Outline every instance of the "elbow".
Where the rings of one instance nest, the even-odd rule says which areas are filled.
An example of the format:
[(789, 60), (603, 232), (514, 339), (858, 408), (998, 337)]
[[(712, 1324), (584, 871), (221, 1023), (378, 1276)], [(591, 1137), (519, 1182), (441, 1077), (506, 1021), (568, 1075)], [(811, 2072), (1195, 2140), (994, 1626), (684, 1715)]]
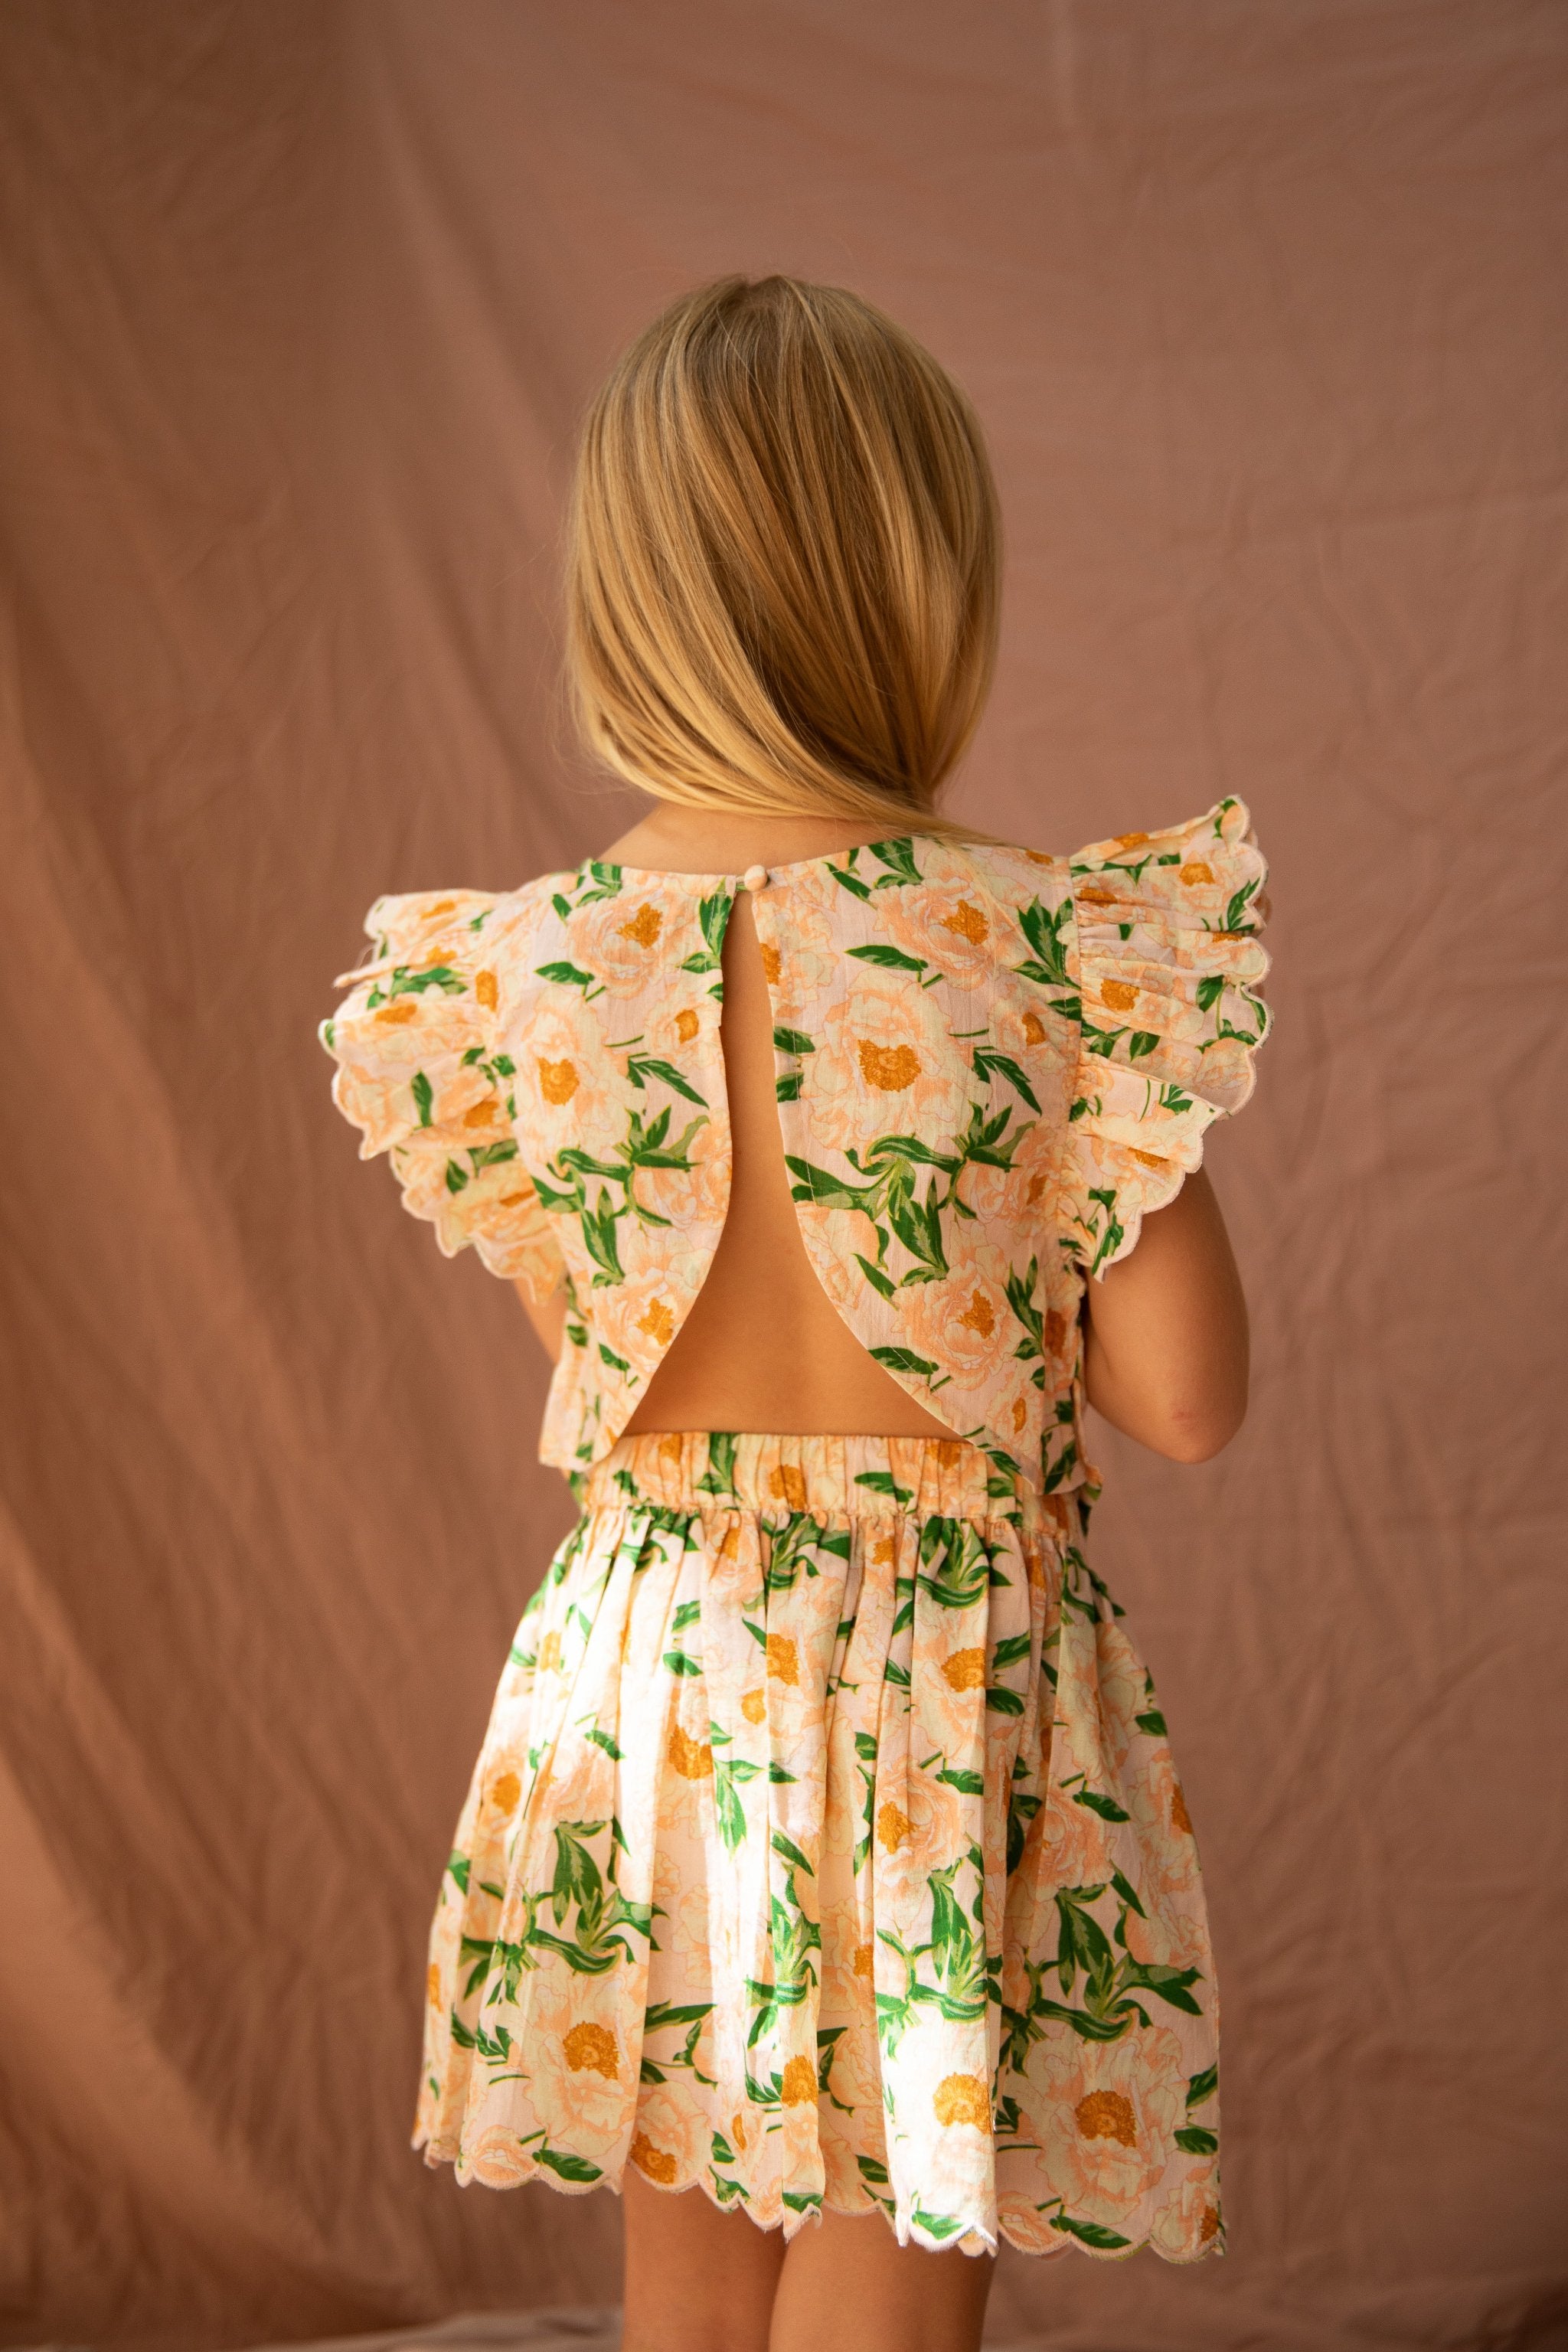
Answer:
[(1246, 1417), (1246, 1402), (1244, 1398), (1234, 1405), (1173, 1412), (1158, 1433), (1146, 1441), (1163, 1457), (1178, 1464), (1195, 1465), (1210, 1461), (1225, 1449), (1239, 1431)]

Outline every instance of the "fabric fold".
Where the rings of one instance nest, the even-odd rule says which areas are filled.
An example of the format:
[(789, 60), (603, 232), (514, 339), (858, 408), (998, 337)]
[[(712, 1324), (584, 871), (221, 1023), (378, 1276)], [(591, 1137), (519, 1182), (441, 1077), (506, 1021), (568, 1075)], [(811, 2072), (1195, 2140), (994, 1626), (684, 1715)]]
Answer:
[(1098, 1277), (1136, 1245), (1143, 1215), (1167, 1204), (1202, 1161), (1204, 1135), (1215, 1119), (1242, 1108), (1253, 1089), (1255, 1055), (1270, 1025), (1268, 1009), (1256, 992), (1270, 961), (1258, 940), (1267, 873), (1244, 803), (1230, 797), (1196, 820), (1158, 833), (1128, 835), (1085, 848), (1070, 861), (1075, 974), (1079, 989), (1079, 1051), (1062, 1159), (1062, 1226), (1085, 1270)]
[(669, 1433), (624, 1439), (587, 1483), (584, 1515), (518, 1629), (435, 1922), (418, 2144), (468, 2181), (623, 2187), (629, 2168), (659, 2189), (692, 2189), (790, 2235), (823, 2210), (884, 2216), (901, 2240), (930, 2246), (1120, 2254), (1147, 2242), (1175, 2261), (1218, 2250), (1212, 1974), (1192, 1836), (1148, 1678), (1076, 1545), (1081, 1517), (1072, 1496), (1043, 1496), (960, 1441)]

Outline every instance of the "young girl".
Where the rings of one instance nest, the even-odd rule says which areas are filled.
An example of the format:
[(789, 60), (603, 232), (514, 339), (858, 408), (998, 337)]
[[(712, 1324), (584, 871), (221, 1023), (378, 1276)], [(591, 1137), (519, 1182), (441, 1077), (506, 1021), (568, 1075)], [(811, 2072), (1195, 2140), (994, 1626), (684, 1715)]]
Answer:
[(467, 2180), (623, 2194), (627, 2352), (956, 2352), (978, 2340), (993, 2252), (1196, 2257), (1219, 2250), (1215, 1987), (1193, 1833), (1152, 1688), (1081, 1545), (1096, 1477), (1084, 1454), (1084, 1404), (1173, 1460), (1211, 1456), (1244, 1417), (1246, 1312), (1220, 1213), (1199, 1166), (1205, 1127), (1246, 1100), (1267, 1016), (1255, 993), (1261, 864), (1241, 804), (1062, 857), (993, 843), (936, 813), (991, 680), (999, 532), (981, 432), (963, 394), (911, 338), (849, 293), (780, 278), (720, 283), (675, 304), (630, 350), (591, 409), (576, 484), (569, 582), (571, 677), (589, 743), (656, 805), (599, 859), (496, 895), (466, 889), (382, 898), (367, 920), (374, 949), (323, 1040), (340, 1066), (333, 1095), (449, 1255), (468, 1244), (518, 1291), (555, 1365), (541, 1454), (571, 1475), (584, 1512), (526, 1612), (502, 1679), (435, 1918), (417, 2143)]

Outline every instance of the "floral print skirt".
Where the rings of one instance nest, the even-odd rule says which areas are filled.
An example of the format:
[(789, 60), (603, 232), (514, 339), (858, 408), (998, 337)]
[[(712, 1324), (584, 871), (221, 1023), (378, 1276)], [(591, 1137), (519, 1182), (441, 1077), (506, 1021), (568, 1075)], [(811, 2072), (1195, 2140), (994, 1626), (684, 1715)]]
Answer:
[(434, 1923), (417, 2147), (482, 2183), (619, 2188), (626, 2168), (791, 2233), (819, 2210), (886, 2215), (902, 2242), (1120, 2257), (1146, 2243), (1175, 2262), (1219, 2251), (1215, 1986), (1193, 1833), (1150, 1681), (1082, 1553), (1076, 1498), (1041, 1496), (962, 1441), (674, 1433), (625, 1438), (587, 1479), (584, 1512), (524, 1616), (500, 1685)]

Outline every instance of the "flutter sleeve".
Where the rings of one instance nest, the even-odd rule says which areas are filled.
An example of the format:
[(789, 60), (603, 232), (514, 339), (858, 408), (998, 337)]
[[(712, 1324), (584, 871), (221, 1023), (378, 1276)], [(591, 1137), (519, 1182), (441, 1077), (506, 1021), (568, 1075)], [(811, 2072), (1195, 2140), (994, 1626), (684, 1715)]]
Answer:
[(1164, 831), (1092, 845), (1070, 860), (1081, 1021), (1079, 1050), (1060, 1198), (1065, 1237), (1085, 1269), (1098, 1276), (1135, 1246), (1143, 1215), (1167, 1204), (1203, 1159), (1203, 1139), (1210, 1122), (1240, 1109), (1253, 1091), (1255, 1055), (1269, 1026), (1268, 1010), (1256, 992), (1269, 965), (1258, 938), (1266, 870), (1243, 803), (1227, 798), (1198, 820)]
[(434, 1224), (439, 1248), (449, 1256), (470, 1245), (497, 1276), (521, 1279), (538, 1302), (560, 1287), (565, 1268), (551, 1222), (521, 1163), (513, 1130), (512, 1063), (494, 1042), (500, 988), (493, 949), (501, 902), (488, 893), (455, 891), (383, 897), (372, 908), (364, 925), (374, 942), (370, 960), (337, 982), (351, 991), (336, 1015), (321, 1024), (320, 1039), (338, 1066), (331, 1090), (337, 1108), (362, 1131), (361, 1159), (389, 1154), (408, 1212)]

